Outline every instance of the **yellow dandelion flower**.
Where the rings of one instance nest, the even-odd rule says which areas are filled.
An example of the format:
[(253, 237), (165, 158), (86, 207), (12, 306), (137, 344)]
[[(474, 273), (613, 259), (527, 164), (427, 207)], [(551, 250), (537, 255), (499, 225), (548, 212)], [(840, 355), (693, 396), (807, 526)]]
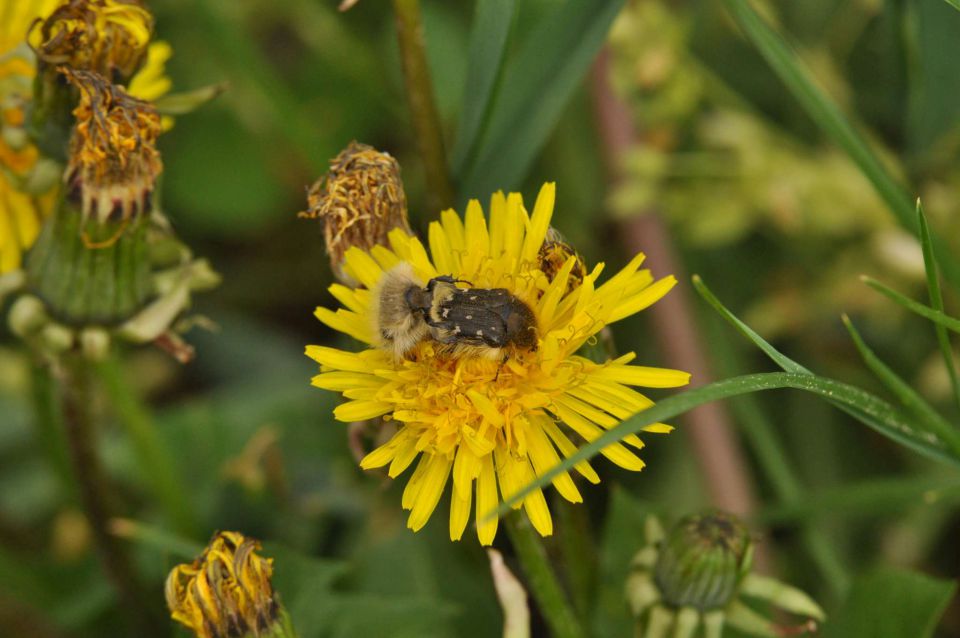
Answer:
[[(335, 419), (348, 422), (381, 417), (400, 426), (393, 438), (360, 461), (364, 469), (385, 467), (394, 479), (417, 461), (402, 496), (402, 506), (409, 511), (408, 527), (418, 531), (428, 521), (452, 476), (449, 533), (453, 541), (461, 538), (473, 509), (480, 543), (492, 544), (499, 523), (487, 516), (504, 500), (575, 452), (578, 440), (591, 441), (629, 416), (652, 405), (652, 401), (631, 386), (665, 388), (686, 385), (690, 375), (681, 371), (632, 365), (633, 353), (599, 365), (575, 353), (605, 326), (645, 309), (666, 294), (677, 282), (672, 275), (656, 281), (641, 265), (644, 255), (637, 255), (618, 273), (601, 283), (602, 263), (583, 276), (580, 286), (568, 287), (568, 280), (579, 259), (572, 254), (550, 280), (541, 270), (539, 254), (549, 228), (555, 200), (555, 184), (545, 184), (530, 215), (517, 193), (493, 195), (487, 220), (478, 201), (470, 201), (463, 219), (450, 209), (429, 227), (429, 251), (419, 240), (398, 229), (389, 234), (389, 247), (375, 246), (368, 253), (353, 247), (345, 255), (345, 269), (363, 285), (355, 290), (335, 283), (329, 290), (345, 306), (335, 312), (321, 307), (315, 314), (324, 323), (369, 345), (359, 353), (321, 346), (308, 346), (305, 353), (322, 365), (312, 385), (341, 393), (349, 400), (334, 410)], [(511, 349), (505, 362), (476, 356), (456, 356), (427, 337), (399, 360), (378, 344), (373, 294), (385, 273), (404, 261), (424, 281), (447, 274), (476, 288), (504, 288), (531, 308), (536, 318), (539, 345), (534, 349)], [(645, 463), (634, 453), (644, 445), (636, 435), (603, 449), (603, 455), (624, 469), (640, 471)], [(520, 504), (540, 534), (552, 534), (552, 519), (542, 490), (529, 494)], [(571, 476), (565, 473), (553, 480), (553, 487), (570, 502), (582, 502), (582, 496)], [(578, 463), (575, 470), (593, 484), (600, 478), (588, 462)], [(672, 427), (658, 423), (645, 429), (651, 433), (668, 433)]]
[(189, 564), (178, 565), (170, 573), (165, 584), (165, 596), (172, 618), (193, 631), (197, 638), (239, 638), (249, 636), (272, 636), (279, 638), (295, 635), (286, 612), (280, 605), (272, 586), (273, 560), (259, 556), (260, 543), (235, 532), (225, 531), (216, 533), (201, 556)]
[[(25, 251), (35, 242), (42, 220), (53, 210), (58, 180), (32, 180), (39, 157), (37, 149), (30, 141), (25, 128), (25, 110), (32, 99), (36, 64), (35, 54), (27, 42), (28, 31), (37, 19), (43, 19), (76, 3), (68, 0), (0, 0), (0, 275), (19, 268)], [(130, 81), (128, 91), (133, 97), (153, 101), (170, 90), (170, 80), (165, 74), (165, 63), (172, 53), (167, 42), (156, 41), (148, 45), (144, 64)], [(101, 21), (109, 19), (122, 25), (131, 24), (136, 28), (136, 21), (124, 20), (125, 12), (137, 17), (142, 9), (109, 1), (104, 4), (105, 16)], [(137, 39), (143, 36), (143, 29), (134, 28), (130, 31)], [(164, 129), (169, 128), (171, 122), (164, 117)], [(36, 188), (37, 182), (51, 183), (41, 188)]]

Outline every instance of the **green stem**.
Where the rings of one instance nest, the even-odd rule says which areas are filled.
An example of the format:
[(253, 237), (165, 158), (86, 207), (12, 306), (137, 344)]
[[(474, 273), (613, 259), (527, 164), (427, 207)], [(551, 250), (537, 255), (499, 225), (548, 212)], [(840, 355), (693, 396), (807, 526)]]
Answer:
[(186, 498), (188, 491), (180, 479), (175, 458), (166, 443), (160, 436), (149, 413), (124, 377), (119, 361), (112, 357), (97, 365), (97, 370), (112, 405), (131, 442), (143, 473), (177, 532), (187, 536), (193, 536), (198, 527), (195, 515)]
[(436, 106), (431, 78), (425, 52), (420, 4), (420, 0), (392, 0), (397, 26), (400, 54), (404, 77), (407, 99), (417, 143), (424, 165), (426, 179), (428, 208), (432, 214), (453, 205), (453, 192), (446, 159), (439, 115)]
[(587, 619), (592, 608), (596, 590), (596, 560), (595, 543), (592, 539), (588, 513), (583, 504), (573, 504), (556, 494), (554, 511), (557, 515), (559, 532), (557, 538), (570, 588), (573, 605), (580, 618)]
[(512, 512), (503, 519), (509, 536), (520, 563), (527, 578), (527, 582), (549, 627), (554, 638), (582, 638), (586, 635), (565, 594), (555, 573), (550, 564), (544, 547), (528, 520), (518, 512)]
[(89, 364), (78, 355), (67, 355), (63, 360), (62, 403), (65, 430), (75, 478), (82, 505), (92, 530), (103, 568), (116, 590), (133, 627), (139, 636), (160, 636), (163, 624), (155, 621), (154, 607), (149, 604), (126, 549), (110, 531), (109, 524), (115, 513), (112, 506), (110, 489), (95, 449), (93, 419), (91, 409), (93, 396)]
[(66, 493), (71, 495), (76, 492), (70, 465), (70, 460), (61, 417), (57, 405), (55, 385), (51, 376), (49, 366), (37, 360), (32, 364), (30, 394), (32, 403), (34, 423), (38, 442), (44, 450), (50, 464)]

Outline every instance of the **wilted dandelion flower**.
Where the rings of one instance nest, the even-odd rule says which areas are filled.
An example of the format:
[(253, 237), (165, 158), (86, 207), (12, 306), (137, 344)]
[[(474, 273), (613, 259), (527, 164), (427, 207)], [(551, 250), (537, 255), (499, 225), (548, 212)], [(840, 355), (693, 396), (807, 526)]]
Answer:
[(84, 220), (92, 218), (99, 222), (125, 220), (142, 213), (148, 208), (155, 181), (163, 167), (155, 144), (161, 130), (159, 114), (149, 103), (132, 97), (118, 85), (112, 85), (97, 73), (66, 70), (67, 76), (81, 91), (81, 99), (74, 111), (77, 123), (71, 141), (68, 167), (64, 178), (69, 194), (79, 199)]
[[(55, 202), (60, 169), (54, 161), (42, 159), (27, 129), (26, 112), (33, 98), (37, 68), (36, 49), (49, 56), (50, 63), (78, 64), (75, 68), (103, 67), (112, 74), (113, 70), (136, 71), (129, 84), (130, 95), (152, 101), (169, 91), (170, 81), (163, 70), (172, 50), (166, 42), (147, 43), (153, 20), (142, 6), (110, 0), (0, 0), (0, 275), (20, 267), (23, 253), (35, 242), (43, 218), (49, 215)], [(33, 29), (32, 46), (27, 41), (28, 32), (35, 23), (40, 26)], [(67, 44), (80, 48), (76, 53), (69, 53)], [(50, 37), (42, 37), (45, 29)], [(143, 45), (147, 56), (143, 60)]]
[(176, 566), (168, 576), (165, 588), (166, 599), (172, 618), (193, 631), (198, 638), (290, 637), (295, 636), (286, 613), (280, 605), (272, 587), (273, 561), (258, 554), (260, 543), (234, 531), (216, 534), (200, 557), (191, 563)]
[(376, 245), (386, 245), (388, 233), (396, 227), (410, 233), (407, 214), (407, 203), (398, 162), (388, 153), (381, 152), (368, 145), (353, 141), (330, 161), (330, 170), (313, 184), (308, 191), (308, 210), (299, 216), (320, 219), (324, 226), (325, 245), (331, 261), (331, 267), (339, 280), (350, 285), (356, 284), (344, 270), (344, 253), (351, 246), (367, 250)]
[[(379, 417), (397, 422), (399, 428), (393, 438), (360, 461), (364, 469), (389, 466), (388, 475), (397, 477), (417, 461), (402, 497), (402, 506), (410, 511), (408, 527), (419, 531), (431, 516), (452, 474), (450, 539), (460, 539), (474, 508), (480, 543), (492, 544), (498, 521), (487, 516), (504, 500), (575, 452), (578, 438), (589, 442), (627, 417), (652, 405), (652, 401), (630, 386), (665, 388), (685, 385), (690, 375), (680, 371), (631, 365), (633, 353), (599, 365), (575, 353), (606, 325), (641, 311), (661, 298), (677, 281), (671, 276), (655, 281), (648, 270), (639, 270), (644, 255), (637, 255), (621, 271), (601, 283), (602, 263), (584, 276), (580, 285), (571, 289), (567, 284), (578, 259), (572, 254), (550, 281), (541, 270), (539, 256), (554, 211), (555, 185), (544, 185), (529, 216), (519, 194), (492, 196), (488, 221), (477, 201), (470, 201), (463, 219), (450, 209), (429, 226), (429, 254), (419, 240), (398, 229), (389, 234), (389, 247), (375, 246), (368, 252), (353, 247), (345, 253), (345, 270), (363, 285), (355, 290), (335, 283), (329, 290), (345, 306), (335, 312), (319, 307), (316, 314), (322, 322), (368, 345), (360, 353), (320, 346), (307, 346), (307, 354), (321, 364), (321, 373), (313, 378), (314, 386), (343, 393), (348, 400), (333, 411), (336, 419), (349, 422)], [(536, 349), (508, 348), (505, 361), (475, 356), (460, 356), (426, 338), (399, 360), (377, 345), (379, 337), (373, 294), (385, 273), (404, 261), (423, 282), (445, 274), (464, 281), (474, 288), (504, 288), (534, 311), (539, 339)], [(638, 472), (645, 464), (634, 452), (644, 446), (638, 436), (630, 435), (603, 450), (603, 454), (620, 467)], [(552, 520), (543, 492), (537, 489), (521, 502), (534, 527), (543, 535), (552, 534)], [(552, 481), (559, 494), (573, 503), (583, 499), (571, 476), (565, 472)], [(577, 463), (576, 471), (595, 484), (600, 479), (589, 462)], [(668, 433), (672, 427), (658, 423), (644, 429), (653, 433)]]
[(139, 67), (146, 53), (153, 27), (153, 16), (136, 0), (65, 0), (53, 11), (30, 36), (40, 61), (53, 66), (65, 65), (75, 69), (98, 72), (112, 81), (122, 82), (128, 80)]

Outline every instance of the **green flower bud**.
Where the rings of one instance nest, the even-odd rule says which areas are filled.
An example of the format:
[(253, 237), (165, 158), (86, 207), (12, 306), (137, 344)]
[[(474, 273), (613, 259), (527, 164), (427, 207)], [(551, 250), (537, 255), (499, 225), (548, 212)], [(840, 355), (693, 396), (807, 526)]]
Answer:
[(664, 603), (675, 608), (692, 607), (702, 612), (726, 606), (736, 594), (739, 583), (750, 567), (752, 558), (752, 542), (746, 528), (732, 515), (721, 512), (712, 512), (685, 517), (666, 536), (654, 567), (654, 578)]

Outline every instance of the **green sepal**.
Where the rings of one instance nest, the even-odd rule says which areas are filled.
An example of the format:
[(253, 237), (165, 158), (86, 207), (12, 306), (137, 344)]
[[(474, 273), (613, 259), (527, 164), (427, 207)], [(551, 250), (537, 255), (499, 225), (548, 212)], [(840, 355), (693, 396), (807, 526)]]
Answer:
[(50, 316), (70, 326), (116, 325), (125, 321), (142, 310), (154, 294), (146, 236), (148, 220), (142, 216), (123, 222), (98, 223), (94, 220), (83, 220), (79, 208), (62, 199), (56, 210), (44, 226), (26, 261), (27, 289), (44, 301)]

